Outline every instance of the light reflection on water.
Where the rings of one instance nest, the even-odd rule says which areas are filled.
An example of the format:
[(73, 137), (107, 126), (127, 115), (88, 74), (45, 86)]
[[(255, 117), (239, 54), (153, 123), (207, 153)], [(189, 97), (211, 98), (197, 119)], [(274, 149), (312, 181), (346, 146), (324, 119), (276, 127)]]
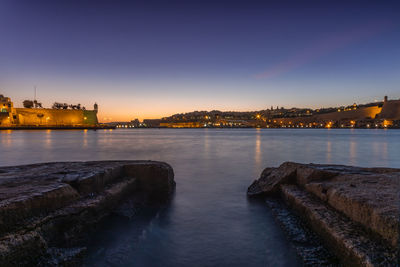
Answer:
[(51, 150), (52, 142), (52, 130), (46, 130), (45, 145), (45, 149), (47, 150)]
[(326, 162), (327, 164), (331, 164), (332, 162), (331, 163), (332, 159), (332, 141), (328, 140), (326, 143), (327, 147), (326, 152)]
[(105, 233), (107, 242), (98, 246), (103, 247), (102, 253), (92, 255), (89, 265), (98, 266), (114, 264), (120, 266), (291, 266), (298, 264), (295, 254), (266, 207), (258, 202), (249, 202), (245, 195), (247, 187), (261, 172), (266, 166), (277, 166), (285, 161), (343, 164), (366, 166), (400, 167), (400, 131), (383, 130), (265, 129), (151, 129), (128, 130), (70, 131), (0, 131), (0, 165), (4, 166), (39, 162), (85, 160), (149, 159), (169, 162), (174, 169), (177, 186), (175, 195), (170, 204), (155, 215), (125, 223), (109, 226), (109, 236)]
[(12, 139), (11, 135), (12, 131), (10, 130), (2, 130), (4, 131), (0, 131), (0, 136), (1, 146), (4, 147), (10, 147), (11, 145)]
[(261, 165), (260, 165), (262, 161), (261, 152), (261, 129), (256, 129), (256, 136), (255, 151), (254, 158), (255, 164), (256, 164), (258, 169), (262, 167)]

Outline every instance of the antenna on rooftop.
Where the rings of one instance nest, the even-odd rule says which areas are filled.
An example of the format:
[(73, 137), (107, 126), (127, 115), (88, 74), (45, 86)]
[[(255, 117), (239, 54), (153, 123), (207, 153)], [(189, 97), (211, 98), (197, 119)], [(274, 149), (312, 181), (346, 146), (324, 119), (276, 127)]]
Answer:
[(37, 89), (35, 84), (34, 89), (34, 101), (36, 101), (36, 95)]

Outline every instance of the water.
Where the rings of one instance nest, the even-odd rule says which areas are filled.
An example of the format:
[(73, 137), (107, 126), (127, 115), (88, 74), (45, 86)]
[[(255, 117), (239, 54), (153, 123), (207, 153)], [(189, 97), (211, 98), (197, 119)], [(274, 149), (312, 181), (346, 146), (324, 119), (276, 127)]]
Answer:
[(131, 221), (121, 221), (111, 222), (99, 238), (100, 242), (89, 257), (88, 265), (97, 266), (113, 265), (118, 266), (295, 266), (299, 263), (293, 250), (267, 208), (262, 203), (249, 201), (246, 197), (247, 186), (268, 166), (277, 166), (285, 161), (342, 164), (365, 166), (400, 167), (400, 131), (391, 130), (289, 129), (142, 129), (134, 130), (67, 131), (0, 131), (0, 166), (56, 161), (148, 159), (168, 162), (173, 167), (177, 184), (176, 192), (171, 202), (160, 210), (150, 211)]

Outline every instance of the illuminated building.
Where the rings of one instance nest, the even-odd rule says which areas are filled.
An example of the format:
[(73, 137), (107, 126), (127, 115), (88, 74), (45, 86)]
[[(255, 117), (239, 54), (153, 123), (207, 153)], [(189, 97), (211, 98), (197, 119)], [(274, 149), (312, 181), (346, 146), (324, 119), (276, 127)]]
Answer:
[(97, 112), (97, 103), (94, 110), (72, 109), (56, 109), (34, 108), (14, 108), (13, 103), (10, 98), (0, 95), (0, 128), (16, 127), (14, 128), (23, 127), (71, 127), (94, 126), (98, 125)]

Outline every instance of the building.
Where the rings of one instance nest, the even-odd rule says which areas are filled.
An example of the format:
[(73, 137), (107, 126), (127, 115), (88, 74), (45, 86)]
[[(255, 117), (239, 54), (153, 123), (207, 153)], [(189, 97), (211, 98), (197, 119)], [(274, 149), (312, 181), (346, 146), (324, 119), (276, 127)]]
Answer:
[(0, 95), (0, 112), (3, 113), (9, 113), (13, 107), (13, 104), (10, 99), (11, 98), (5, 97), (2, 95)]
[(55, 109), (33, 108), (14, 108), (13, 103), (10, 98), (0, 95), (0, 128), (21, 127), (76, 127), (95, 126), (98, 124), (97, 113), (97, 107), (93, 110), (71, 109)]
[(11, 99), (2, 95), (0, 95), (0, 128), (2, 124), (3, 125), (8, 125), (6, 126), (13, 124), (14, 120), (17, 118), (15, 113), (14, 111), (13, 104), (11, 101)]

